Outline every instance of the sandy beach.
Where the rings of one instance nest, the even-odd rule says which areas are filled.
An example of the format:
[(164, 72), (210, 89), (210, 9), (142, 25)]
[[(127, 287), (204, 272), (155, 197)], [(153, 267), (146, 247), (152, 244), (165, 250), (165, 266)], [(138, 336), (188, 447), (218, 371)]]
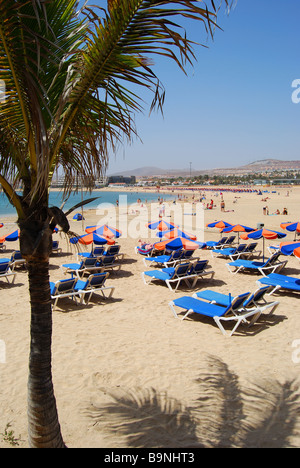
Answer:
[[(207, 260), (215, 273), (214, 279), (201, 279), (193, 291), (182, 284), (175, 294), (163, 284), (144, 285), (141, 274), (146, 269), (142, 256), (134, 252), (140, 238), (150, 242), (151, 236), (145, 238), (143, 230), (134, 237), (132, 233), (140, 212), (130, 207), (126, 212), (120, 207), (107, 215), (107, 222), (112, 225), (125, 217), (131, 228), (129, 235), (118, 238), (123, 255), (120, 271), (111, 272), (106, 284), (115, 287), (113, 297), (107, 301), (95, 295), (88, 306), (76, 305), (69, 299), (62, 300), (53, 314), (53, 379), (61, 428), (66, 445), (71, 448), (118, 448), (244, 447), (300, 447), (300, 397), (299, 382), (300, 360), (300, 333), (299, 294), (279, 292), (268, 299), (281, 302), (273, 317), (264, 315), (250, 328), (241, 326), (232, 337), (224, 337), (212, 320), (193, 315), (183, 321), (174, 318), (168, 304), (172, 299), (207, 289), (234, 295), (258, 289), (256, 282), (262, 275), (241, 273), (233, 276), (226, 267), (227, 259), (212, 257), (209, 250), (197, 250), (194, 255)], [(2, 436), (8, 423), (20, 448), (27, 448), (27, 385), (30, 312), (27, 272), (19, 269), (14, 286), (1, 281), (0, 340), (5, 343), (5, 362), (0, 362), (0, 449), (13, 446)], [(206, 192), (206, 203), (213, 199), (214, 208), (203, 212), (204, 224), (220, 220), (255, 227), (262, 222), (266, 228), (284, 232), (280, 227), (280, 223), (299, 220), (300, 188), (271, 188), (264, 194), (224, 192), (225, 212), (221, 211), (219, 192)], [(65, 277), (60, 268), (62, 264), (77, 261), (77, 252), (64, 235), (55, 234), (54, 239), (59, 241), (63, 253), (50, 256), (50, 280), (54, 282)], [(84, 223), (70, 219), (71, 229), (81, 235), (85, 227), (99, 223), (100, 214), (95, 210), (84, 210)], [(175, 203), (182, 213), (195, 207), (199, 194), (186, 192), (187, 199)], [(300, 278), (300, 260), (292, 256), (281, 273)], [(204, 228), (204, 241), (220, 239), (219, 229)], [(16, 229), (15, 219), (9, 218), (0, 231), (1, 237)], [(19, 247), (16, 242), (7, 245), (7, 249), (0, 257), (7, 257)], [(275, 240), (265, 242), (267, 256), (267, 246), (279, 243)], [(285, 241), (294, 239), (294, 233), (287, 233)], [(286, 207), (289, 215), (275, 214), (277, 209), (281, 214)], [(269, 215), (262, 214), (264, 206), (268, 206)], [(158, 220), (159, 207), (152, 214)], [(151, 208), (143, 205), (145, 216)], [(258, 240), (258, 248), (262, 248), (263, 240)], [(196, 217), (188, 217), (191, 224)], [(81, 251), (91, 250), (82, 246)]]

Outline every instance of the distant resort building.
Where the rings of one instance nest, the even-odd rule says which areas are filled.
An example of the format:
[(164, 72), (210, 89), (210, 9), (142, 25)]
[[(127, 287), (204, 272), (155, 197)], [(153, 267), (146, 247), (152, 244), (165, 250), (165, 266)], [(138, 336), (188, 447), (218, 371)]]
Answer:
[[(52, 181), (51, 186), (51, 188), (63, 188), (64, 186), (65, 181), (65, 177), (63, 176), (55, 176)], [(108, 178), (105, 176), (102, 177), (95, 181), (95, 185), (94, 183), (95, 188), (100, 188), (106, 186), (108, 183)]]
[(127, 177), (120, 175), (116, 176), (109, 176), (107, 182), (109, 186), (112, 185), (118, 186), (135, 185), (136, 183), (136, 177), (134, 176)]

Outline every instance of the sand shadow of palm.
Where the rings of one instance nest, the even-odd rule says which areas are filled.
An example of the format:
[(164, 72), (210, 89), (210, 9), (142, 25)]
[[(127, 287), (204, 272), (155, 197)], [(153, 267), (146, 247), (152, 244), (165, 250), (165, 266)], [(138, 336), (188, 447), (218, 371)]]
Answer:
[(186, 406), (178, 400), (169, 397), (166, 392), (159, 392), (154, 389), (137, 389), (125, 390), (120, 388), (112, 390), (101, 389), (110, 398), (110, 402), (102, 406), (93, 405), (88, 410), (88, 414), (93, 420), (95, 425), (100, 431), (118, 435), (120, 447), (149, 448), (180, 448), (184, 447), (195, 448), (229, 448), (268, 447), (272, 448), (295, 447), (297, 443), (293, 442), (300, 434), (300, 406), (299, 385), (294, 381), (286, 381), (283, 385), (275, 380), (265, 380), (260, 383), (251, 384), (246, 388), (242, 387), (236, 374), (230, 371), (227, 365), (216, 357), (209, 357), (209, 365), (197, 380), (198, 394), (191, 406)]
[(189, 446), (200, 446), (196, 434), (196, 423), (191, 412), (181, 404), (178, 400), (171, 398), (165, 393), (159, 393), (154, 388), (146, 389), (140, 389), (136, 388), (132, 390), (116, 389), (112, 391), (106, 392), (112, 399), (112, 403), (102, 407), (94, 406), (89, 408), (88, 413), (93, 420), (96, 427), (103, 432), (107, 426), (112, 434), (117, 432), (120, 439), (120, 447), (133, 447), (137, 448), (146, 447), (183, 447), (187, 438), (189, 441)]

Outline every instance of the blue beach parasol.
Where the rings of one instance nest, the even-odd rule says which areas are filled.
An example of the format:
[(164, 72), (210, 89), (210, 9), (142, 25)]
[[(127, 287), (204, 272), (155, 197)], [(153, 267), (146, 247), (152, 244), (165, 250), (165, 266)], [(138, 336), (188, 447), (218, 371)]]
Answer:
[(263, 260), (265, 256), (264, 251), (265, 253), (265, 239), (270, 239), (268, 240), (275, 239), (281, 239), (287, 236), (286, 235), (285, 233), (279, 232), (262, 228), (264, 229), (262, 229), (247, 233), (241, 235), (241, 238), (245, 240), (250, 239), (258, 240), (259, 239), (263, 238)]
[(169, 223), (165, 221), (161, 220), (156, 222), (150, 223), (147, 224), (147, 227), (152, 230), (155, 229), (157, 229), (161, 231), (167, 231), (176, 228), (180, 227), (178, 226), (173, 223)]
[(169, 240), (165, 240), (154, 244), (154, 248), (157, 250), (162, 250), (166, 249), (171, 250), (178, 250), (182, 249), (189, 250), (195, 250), (201, 248), (202, 248), (202, 243), (197, 242), (192, 240), (181, 237), (176, 237), (176, 238)]
[(84, 218), (81, 213), (78, 213), (74, 215), (73, 219), (78, 221), (83, 220), (84, 220)]
[(71, 244), (75, 244), (79, 243), (85, 245), (89, 245), (93, 243), (96, 245), (113, 244), (116, 242), (98, 235), (95, 233), (89, 233), (78, 237), (74, 237), (70, 239)]
[(300, 242), (292, 242), (290, 243), (281, 243), (280, 246), (280, 250), (282, 253), (283, 254), (289, 256), (294, 254), (295, 249), (300, 248)]
[(237, 232), (238, 234), (238, 242), (239, 244), (240, 236), (240, 232), (253, 232), (254, 230), (253, 228), (246, 226), (238, 224), (237, 225), (229, 226), (230, 227), (226, 227), (220, 231), (224, 233)]
[(121, 237), (122, 233), (121, 231), (106, 224), (99, 226), (98, 225), (94, 226), (89, 226), (84, 230), (88, 233), (93, 233), (93, 232), (100, 236), (104, 236), (106, 238), (113, 238), (113, 237), (117, 238)]
[(207, 224), (206, 227), (213, 228), (224, 229), (224, 228), (232, 226), (233, 225), (229, 223), (221, 220), (222, 221), (218, 221), (211, 223)]
[(296, 222), (294, 223), (284, 223), (280, 224), (280, 227), (283, 229), (285, 229), (290, 232), (295, 232), (295, 236), (294, 239), (296, 239), (298, 234), (299, 236), (300, 234), (300, 222)]
[(17, 230), (8, 235), (0, 238), (0, 242), (2, 243), (6, 241), (10, 242), (14, 242), (14, 241), (18, 240), (18, 239), (20, 235), (20, 230)]

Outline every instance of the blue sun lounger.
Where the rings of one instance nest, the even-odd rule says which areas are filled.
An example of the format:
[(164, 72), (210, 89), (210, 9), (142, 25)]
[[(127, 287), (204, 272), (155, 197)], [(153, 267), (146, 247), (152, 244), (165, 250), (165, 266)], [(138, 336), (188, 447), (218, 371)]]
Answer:
[(180, 261), (183, 254), (183, 250), (179, 249), (172, 252), (171, 254), (167, 255), (160, 255), (153, 257), (144, 257), (143, 259), (145, 266), (151, 266), (149, 267), (158, 266), (163, 266), (168, 267), (174, 265), (179, 261)]
[[(243, 304), (249, 295), (250, 293), (248, 292), (234, 298), (232, 300), (226, 307), (219, 305), (209, 303), (193, 297), (183, 296), (168, 303), (175, 317), (180, 318), (176, 311), (176, 307), (182, 309), (184, 313), (183, 320), (193, 312), (202, 316), (214, 318), (213, 319), (224, 336), (231, 336), (236, 330), (241, 323), (249, 325), (248, 319), (251, 318), (250, 324), (252, 324), (258, 319), (261, 314), (260, 309), (250, 310), (251, 311), (244, 309)], [(224, 329), (223, 322), (234, 322), (234, 327), (228, 332)]]
[(53, 308), (54, 311), (56, 307), (58, 300), (64, 298), (69, 298), (74, 299), (77, 304), (76, 297), (78, 294), (75, 290), (75, 286), (78, 280), (77, 278), (67, 278), (69, 279), (60, 280), (55, 282), (50, 282), (50, 287), (51, 297), (54, 301)]
[(262, 252), (256, 250), (257, 245), (257, 241), (256, 243), (252, 243), (248, 244), (246, 248), (239, 256), (240, 257), (245, 257), (249, 259), (249, 257), (253, 257), (254, 255), (259, 257), (260, 256)]
[(272, 273), (267, 276), (258, 280), (257, 283), (267, 285), (271, 287), (269, 294), (270, 295), (277, 291), (281, 289), (286, 290), (293, 292), (300, 292), (300, 279), (275, 273)]
[(226, 257), (230, 257), (232, 261), (235, 257), (239, 257), (242, 252), (244, 252), (247, 246), (246, 244), (239, 244), (237, 248), (229, 248), (231, 247), (225, 248), (215, 249), (211, 250), (211, 252), (212, 258), (216, 253), (216, 256), (220, 256), (226, 258)]
[(98, 257), (102, 256), (104, 252), (104, 247), (102, 246), (98, 246), (100, 247), (96, 247), (90, 252), (81, 252), (77, 254), (80, 257), (91, 258)]
[[(87, 304), (90, 300), (92, 295), (97, 292), (101, 292), (104, 298), (110, 298), (115, 288), (113, 287), (106, 287), (105, 282), (108, 276), (108, 273), (102, 273), (100, 274), (94, 274), (90, 275), (86, 281), (80, 280), (76, 277), (60, 280), (55, 282), (50, 282), (51, 299), (54, 300), (53, 310), (55, 310), (59, 299), (66, 298), (74, 299), (77, 305), (77, 298), (81, 304)], [(110, 293), (107, 297), (103, 291), (110, 290)], [(88, 296), (86, 303), (84, 299), (87, 294)]]
[(182, 252), (182, 254), (180, 258), (180, 261), (184, 261), (182, 262), (189, 260), (193, 257), (194, 251), (195, 250), (187, 250), (183, 249)]
[[(98, 273), (90, 275), (86, 281), (80, 280), (77, 281), (74, 289), (76, 294), (80, 297), (80, 303), (88, 304), (91, 298), (94, 293), (100, 292), (104, 298), (110, 298), (113, 293), (115, 288), (110, 286), (105, 286), (106, 280), (110, 273), (105, 273)], [(109, 296), (106, 296), (105, 291), (107, 291), (110, 290)], [(86, 294), (88, 297), (85, 302), (85, 298)]]
[(59, 247), (59, 241), (53, 241), (52, 244), (52, 252), (50, 253), (60, 253), (62, 252), (62, 248)]
[(94, 268), (98, 268), (99, 272), (103, 272), (107, 270), (108, 269), (116, 269), (119, 271), (121, 267), (121, 264), (117, 263), (116, 261), (118, 257), (118, 254), (114, 255), (102, 255), (101, 257), (97, 258), (97, 262)]
[(223, 237), (218, 241), (210, 241), (206, 242), (206, 246), (208, 249), (215, 248), (222, 248), (222, 246), (226, 245), (226, 244), (228, 240), (228, 236), (224, 237)]
[(226, 264), (228, 269), (230, 273), (234, 274), (248, 270), (258, 272), (263, 275), (266, 276), (271, 273), (273, 273), (277, 271), (281, 271), (286, 265), (288, 261), (279, 262), (277, 261), (281, 253), (277, 252), (270, 257), (264, 262), (253, 261), (240, 259), (234, 261)]
[(64, 274), (68, 274), (75, 275), (79, 278), (85, 274), (87, 273), (96, 272), (100, 272), (101, 268), (101, 267), (97, 265), (98, 259), (97, 257), (83, 257), (82, 261), (79, 263), (75, 263), (65, 264), (61, 265), (61, 269), (63, 270)]
[(21, 252), (18, 250), (17, 250), (13, 252), (10, 258), (4, 258), (0, 259), (0, 264), (7, 263), (9, 263), (10, 268), (13, 273), (15, 269), (15, 268), (21, 266), (27, 267), (26, 266), (26, 261), (22, 256)]
[(110, 256), (115, 256), (116, 258), (123, 259), (124, 255), (123, 253), (120, 253), (121, 244), (114, 244), (114, 245), (110, 245), (105, 248), (103, 254), (103, 256), (107, 256), (112, 257)]
[(21, 252), (17, 250), (18, 251), (14, 251), (11, 256), (10, 263), (13, 271), (15, 267), (25, 267), (26, 269), (26, 261), (22, 256)]
[(209, 249), (217, 249), (232, 248), (232, 244), (233, 245), (236, 238), (236, 236), (232, 236), (228, 237), (224, 237), (218, 241), (217, 242), (211, 241), (206, 242), (206, 248)]
[[(165, 282), (169, 289), (175, 292), (182, 280), (190, 287), (190, 283), (187, 281), (193, 277), (189, 273), (190, 263), (185, 263), (183, 264), (178, 264), (177, 266), (173, 267), (164, 268), (160, 270), (153, 270), (147, 271), (142, 273), (142, 278), (145, 284), (148, 285), (153, 282), (151, 281), (157, 280)], [(174, 283), (175, 289), (172, 286)]]
[(188, 271), (189, 277), (188, 279), (190, 283), (192, 279), (193, 281), (190, 288), (194, 288), (196, 284), (199, 279), (203, 279), (204, 276), (210, 275), (211, 276), (210, 280), (214, 277), (215, 273), (212, 269), (207, 269), (208, 265), (208, 260), (197, 260), (195, 263), (191, 262), (190, 267)]
[[(270, 308), (269, 316), (273, 314), (279, 305), (279, 301), (268, 303), (264, 296), (270, 292), (270, 286), (265, 286), (259, 288), (253, 293), (248, 296), (242, 305), (246, 309), (253, 309), (260, 308), (262, 313), (266, 310)], [(226, 307), (230, 304), (232, 295), (223, 294), (215, 291), (209, 290), (201, 291), (194, 293), (195, 294), (191, 297), (207, 300), (208, 302), (217, 304)]]
[(12, 276), (12, 283), (14, 283), (15, 279), (17, 273), (12, 270), (11, 264), (9, 259), (1, 259), (4, 261), (0, 262), (0, 280), (3, 278), (5, 278), (8, 283), (9, 283), (8, 277)]

